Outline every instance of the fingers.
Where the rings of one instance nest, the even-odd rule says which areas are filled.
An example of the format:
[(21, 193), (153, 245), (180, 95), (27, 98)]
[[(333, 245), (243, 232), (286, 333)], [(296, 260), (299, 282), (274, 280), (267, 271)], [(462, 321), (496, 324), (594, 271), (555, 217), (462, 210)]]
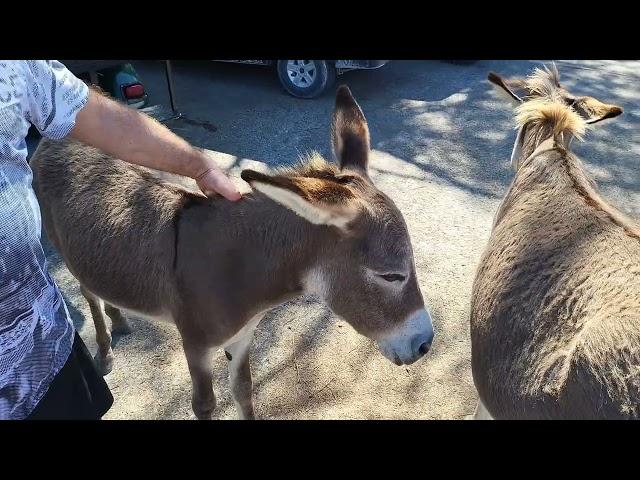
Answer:
[(241, 195), (236, 187), (233, 183), (222, 171), (217, 168), (210, 168), (196, 178), (198, 186), (206, 196), (213, 196), (217, 193), (220, 194), (230, 201), (236, 201), (240, 199)]

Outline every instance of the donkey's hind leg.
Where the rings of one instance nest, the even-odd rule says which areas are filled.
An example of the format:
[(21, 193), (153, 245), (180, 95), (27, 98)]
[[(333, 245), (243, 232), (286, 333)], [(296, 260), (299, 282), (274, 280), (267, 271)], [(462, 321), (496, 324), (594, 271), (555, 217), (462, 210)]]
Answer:
[(113, 364), (113, 353), (111, 345), (111, 335), (107, 327), (103, 310), (104, 302), (98, 297), (89, 292), (83, 287), (81, 287), (81, 292), (88, 302), (94, 323), (96, 332), (96, 341), (98, 346), (98, 350), (94, 358), (98, 371), (103, 375), (107, 375), (112, 370)]
[(112, 305), (105, 303), (105, 313), (111, 318), (112, 322), (112, 333), (121, 335), (125, 335), (131, 333), (132, 329), (127, 319), (118, 308)]

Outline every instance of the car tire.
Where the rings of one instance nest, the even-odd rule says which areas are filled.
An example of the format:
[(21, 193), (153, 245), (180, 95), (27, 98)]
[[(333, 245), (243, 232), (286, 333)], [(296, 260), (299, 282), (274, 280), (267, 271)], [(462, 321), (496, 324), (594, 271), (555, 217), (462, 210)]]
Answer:
[(334, 65), (325, 60), (277, 60), (277, 71), (281, 84), (288, 93), (296, 97), (309, 99), (318, 97), (334, 84), (335, 80), (336, 74)]

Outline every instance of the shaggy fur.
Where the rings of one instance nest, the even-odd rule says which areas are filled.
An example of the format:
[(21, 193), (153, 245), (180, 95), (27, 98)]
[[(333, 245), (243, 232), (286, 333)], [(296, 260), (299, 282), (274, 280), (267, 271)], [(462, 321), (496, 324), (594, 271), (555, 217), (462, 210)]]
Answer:
[[(494, 418), (523, 419), (640, 418), (640, 227), (601, 198), (579, 159), (560, 143), (522, 163), (502, 203), (487, 247), (480, 262), (473, 288), (471, 314), (472, 362), (474, 379), (481, 401)], [(525, 84), (536, 95), (517, 109), (517, 123), (526, 129), (522, 157), (528, 156), (542, 141), (561, 134), (582, 135), (586, 122), (564, 101), (556, 70), (539, 70)], [(611, 114), (606, 108), (601, 115)]]

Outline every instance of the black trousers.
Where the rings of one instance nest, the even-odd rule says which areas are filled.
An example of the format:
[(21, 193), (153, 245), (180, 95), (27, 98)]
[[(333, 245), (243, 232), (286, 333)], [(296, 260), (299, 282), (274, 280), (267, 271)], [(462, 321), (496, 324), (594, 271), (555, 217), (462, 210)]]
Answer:
[(71, 354), (63, 367), (55, 377), (48, 390), (27, 420), (98, 420), (110, 409), (113, 403), (113, 397), (105, 381), (96, 368), (90, 353), (81, 338), (76, 331)]

